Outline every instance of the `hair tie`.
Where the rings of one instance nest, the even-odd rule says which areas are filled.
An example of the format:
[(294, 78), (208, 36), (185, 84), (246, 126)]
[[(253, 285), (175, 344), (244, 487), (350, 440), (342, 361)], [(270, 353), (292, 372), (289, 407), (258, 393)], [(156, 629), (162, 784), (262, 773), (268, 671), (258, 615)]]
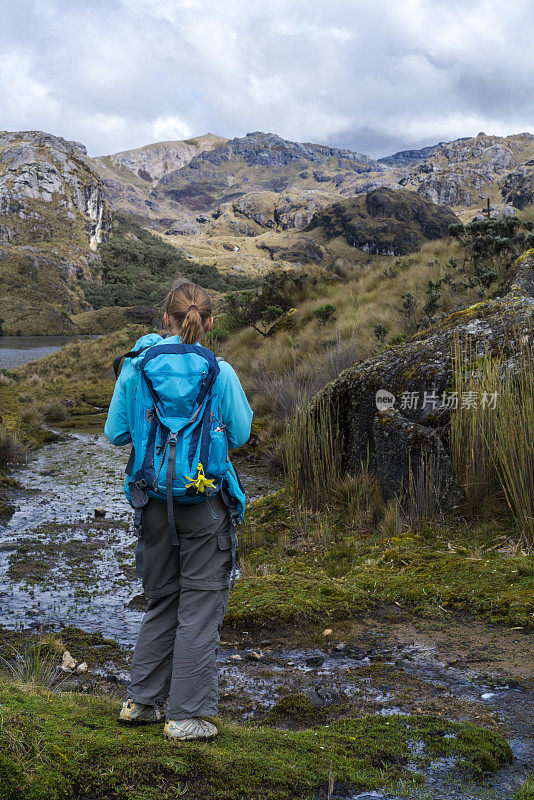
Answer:
[(193, 308), (197, 309), (198, 312), (198, 308), (196, 304), (192, 304), (189, 306), (189, 310), (191, 310)]

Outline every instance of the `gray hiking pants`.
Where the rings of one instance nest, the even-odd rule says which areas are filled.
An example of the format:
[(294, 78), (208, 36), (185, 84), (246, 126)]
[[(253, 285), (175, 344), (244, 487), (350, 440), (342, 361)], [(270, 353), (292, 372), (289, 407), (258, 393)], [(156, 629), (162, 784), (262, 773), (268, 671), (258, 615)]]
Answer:
[(228, 601), (231, 564), (231, 525), (226, 507), (218, 495), (208, 501), (194, 505), (175, 505), (175, 522), (180, 545), (179, 549), (172, 546), (167, 517), (167, 504), (152, 498), (142, 512), (142, 522), (145, 542), (143, 587), (149, 601), (148, 608), (143, 619), (134, 652), (128, 696), (138, 703), (162, 705), (168, 696), (167, 719), (177, 720), (217, 714), (218, 700), (216, 657), (220, 638), (220, 630)]

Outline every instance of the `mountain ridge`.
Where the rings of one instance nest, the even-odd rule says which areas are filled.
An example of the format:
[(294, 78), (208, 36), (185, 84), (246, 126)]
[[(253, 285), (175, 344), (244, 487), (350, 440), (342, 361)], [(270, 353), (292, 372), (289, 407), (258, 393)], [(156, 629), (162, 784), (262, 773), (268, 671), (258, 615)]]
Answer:
[[(498, 137), (483, 134), (441, 143), (416, 151), (405, 151), (377, 160), (352, 150), (286, 140), (276, 134), (256, 131), (231, 139), (209, 134), (186, 140), (154, 143), (106, 156), (89, 157), (85, 145), (40, 131), (0, 132), (0, 314), (7, 332), (55, 333), (74, 332), (72, 316), (89, 309), (81, 287), (83, 281), (101, 281), (98, 247), (110, 234), (112, 213), (124, 212), (198, 264), (219, 267), (223, 273), (260, 275), (271, 269), (286, 269), (309, 263), (357, 263), (363, 252), (398, 252), (426, 238), (414, 220), (399, 221), (396, 215), (401, 206), (414, 212), (419, 206), (411, 194), (434, 206), (446, 206), (448, 210), (439, 212), (440, 219), (472, 220), (489, 197), (493, 215), (512, 214), (534, 202), (534, 135), (527, 133)], [(398, 204), (399, 208), (383, 215), (379, 226), (356, 200), (383, 190), (392, 193), (384, 207)], [(399, 225), (413, 225), (411, 244), (403, 243)], [(358, 236), (353, 235), (356, 216)]]

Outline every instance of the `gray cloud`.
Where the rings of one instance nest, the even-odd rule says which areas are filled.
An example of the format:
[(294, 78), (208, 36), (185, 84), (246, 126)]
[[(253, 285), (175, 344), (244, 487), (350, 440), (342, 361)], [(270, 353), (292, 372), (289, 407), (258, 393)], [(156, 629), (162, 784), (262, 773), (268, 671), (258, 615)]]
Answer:
[(530, 0), (474, 0), (468, 5), (458, 0), (393, 0), (380, 4), (367, 0), (256, 0), (143, 0), (21, 0), (0, 5), (0, 104), (3, 129), (41, 129), (84, 142), (92, 154), (113, 152), (163, 139), (185, 138), (209, 131), (230, 137), (254, 130), (268, 130), (296, 140), (326, 142), (378, 155), (484, 131), (500, 135), (532, 129), (534, 118), (534, 50), (531, 46), (532, 10)]

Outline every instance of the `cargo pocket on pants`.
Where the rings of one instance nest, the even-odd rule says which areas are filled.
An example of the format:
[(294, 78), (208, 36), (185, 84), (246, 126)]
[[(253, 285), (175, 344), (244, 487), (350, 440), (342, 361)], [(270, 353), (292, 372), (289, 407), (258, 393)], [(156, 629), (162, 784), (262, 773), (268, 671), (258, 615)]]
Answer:
[(231, 552), (232, 544), (230, 531), (226, 530), (217, 533), (217, 546), (214, 559), (214, 567), (213, 578), (218, 581), (225, 581), (229, 580), (232, 563), (232, 556)]

